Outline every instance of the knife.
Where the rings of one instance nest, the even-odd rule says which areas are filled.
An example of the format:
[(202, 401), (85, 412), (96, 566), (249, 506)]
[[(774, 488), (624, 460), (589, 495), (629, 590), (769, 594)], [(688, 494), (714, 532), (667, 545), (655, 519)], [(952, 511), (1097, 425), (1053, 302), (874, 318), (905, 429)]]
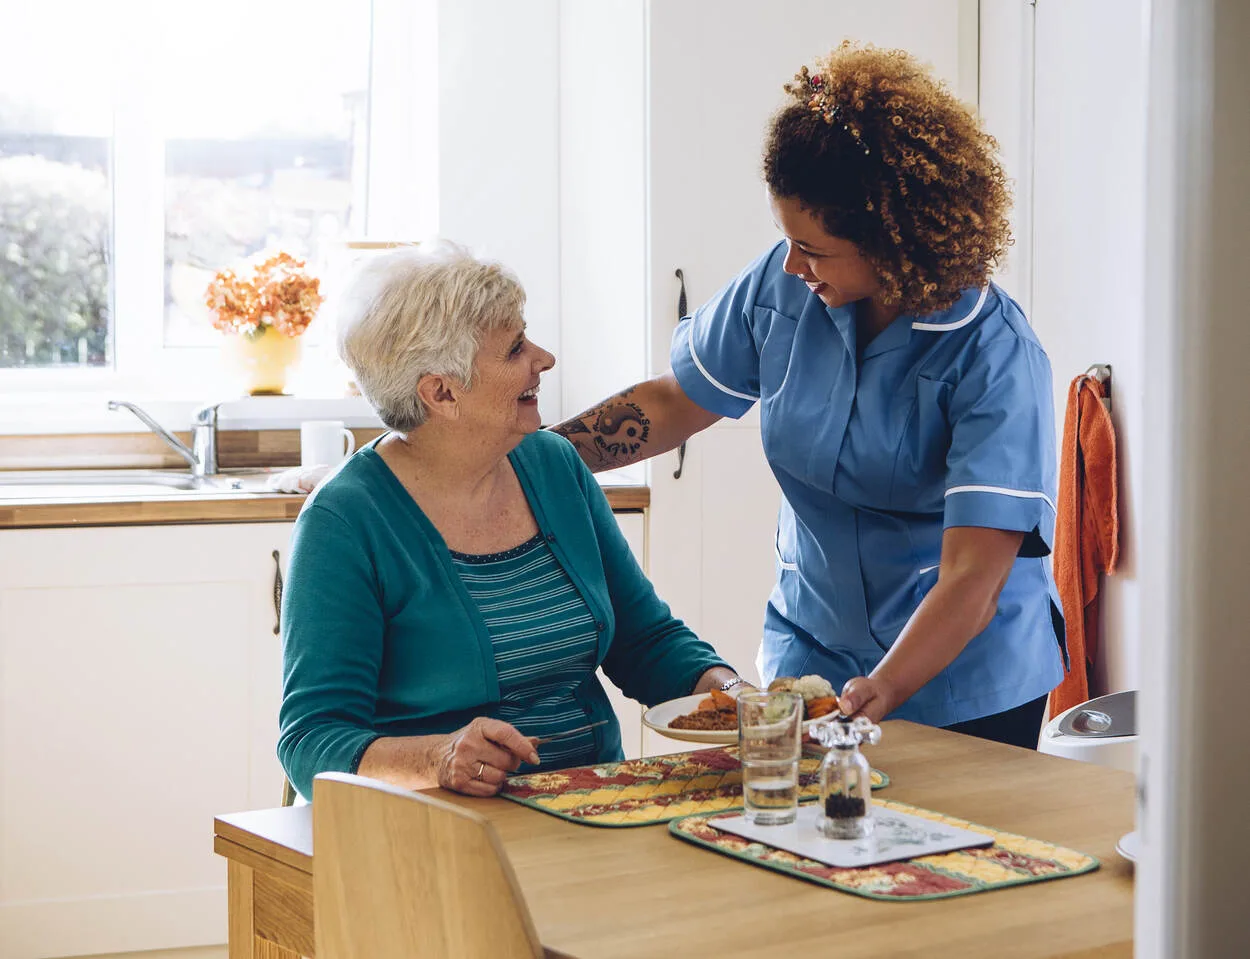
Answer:
[(544, 737), (533, 738), (535, 747), (541, 746), (554, 741), (576, 735), (606, 724), (611, 720), (605, 719), (593, 723)]

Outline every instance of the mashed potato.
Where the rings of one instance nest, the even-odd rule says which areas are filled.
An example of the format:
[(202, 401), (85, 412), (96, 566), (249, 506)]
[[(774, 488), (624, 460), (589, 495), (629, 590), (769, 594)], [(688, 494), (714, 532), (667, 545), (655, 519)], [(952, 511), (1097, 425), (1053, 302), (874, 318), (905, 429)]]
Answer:
[(835, 695), (833, 688), (830, 682), (822, 676), (812, 674), (800, 677), (794, 681), (791, 691), (801, 695), (806, 703), (816, 698), (831, 697)]

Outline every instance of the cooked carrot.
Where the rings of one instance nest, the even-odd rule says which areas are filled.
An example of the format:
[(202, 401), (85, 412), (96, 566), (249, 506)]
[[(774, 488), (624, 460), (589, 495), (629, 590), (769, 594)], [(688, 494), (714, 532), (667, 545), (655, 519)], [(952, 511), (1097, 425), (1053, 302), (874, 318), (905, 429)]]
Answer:
[(710, 692), (711, 699), (715, 701), (716, 708), (723, 711), (736, 711), (737, 707), (736, 701), (733, 697), (718, 689), (712, 689)]
[(716, 702), (710, 695), (700, 701), (696, 708), (696, 712), (707, 711), (716, 711), (718, 707)]
[(813, 719), (832, 713), (839, 708), (837, 697), (815, 697), (806, 704), (806, 719)]

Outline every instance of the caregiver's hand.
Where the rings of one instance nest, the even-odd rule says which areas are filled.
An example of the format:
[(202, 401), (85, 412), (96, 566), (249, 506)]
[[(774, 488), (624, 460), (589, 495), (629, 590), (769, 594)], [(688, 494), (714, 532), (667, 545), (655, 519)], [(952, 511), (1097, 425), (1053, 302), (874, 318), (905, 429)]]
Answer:
[(438, 782), (441, 787), (472, 796), (485, 797), (496, 795), (510, 772), (515, 772), (522, 762), (537, 764), (539, 759), (534, 742), (508, 723), (480, 716), (461, 729), (446, 736), (436, 751)]
[(843, 714), (849, 716), (863, 715), (874, 723), (878, 723), (896, 707), (895, 695), (889, 684), (879, 678), (864, 676), (857, 676), (846, 682), (839, 697), (839, 705)]

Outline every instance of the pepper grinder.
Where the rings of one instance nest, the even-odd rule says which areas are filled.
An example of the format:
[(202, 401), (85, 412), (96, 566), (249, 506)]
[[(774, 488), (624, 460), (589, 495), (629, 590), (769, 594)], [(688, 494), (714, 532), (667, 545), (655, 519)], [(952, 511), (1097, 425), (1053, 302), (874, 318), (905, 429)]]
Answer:
[(821, 813), (816, 822), (822, 835), (832, 839), (860, 839), (871, 835), (873, 828), (871, 793), (871, 767), (859, 748), (862, 743), (875, 744), (880, 741), (881, 729), (863, 716), (852, 719), (839, 714), (830, 721), (813, 725), (810, 731), (816, 739), (828, 748), (819, 770)]

